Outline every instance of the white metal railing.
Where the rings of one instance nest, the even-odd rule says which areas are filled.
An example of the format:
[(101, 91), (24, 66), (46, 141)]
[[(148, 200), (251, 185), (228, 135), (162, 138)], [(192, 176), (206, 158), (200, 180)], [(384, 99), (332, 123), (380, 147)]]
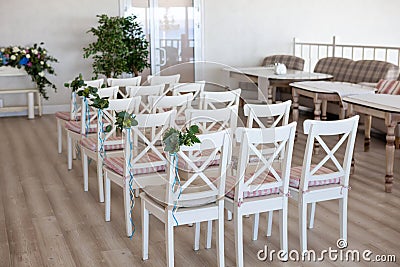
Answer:
[(342, 57), (357, 60), (379, 60), (389, 62), (394, 64), (400, 66), (400, 47), (383, 46), (361, 45), (342, 44), (338, 44), (334, 35), (331, 43), (323, 43), (301, 42), (294, 38), (293, 43), (293, 55), (298, 56), (306, 60), (304, 69), (312, 72), (319, 59), (326, 57)]

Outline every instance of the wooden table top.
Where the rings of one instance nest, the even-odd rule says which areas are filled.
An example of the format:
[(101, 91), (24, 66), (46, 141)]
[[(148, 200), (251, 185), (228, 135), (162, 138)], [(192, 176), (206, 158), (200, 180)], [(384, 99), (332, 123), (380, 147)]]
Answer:
[(304, 82), (295, 82), (290, 84), (290, 86), (308, 91), (317, 93), (330, 94), (337, 94), (343, 97), (349, 96), (353, 95), (374, 94), (376, 89), (372, 87), (351, 83), (343, 82), (319, 81), (306, 81)]
[(386, 112), (396, 113), (400, 113), (400, 95), (377, 94), (371, 94), (367, 95), (356, 95), (345, 97), (342, 101), (352, 104), (359, 105), (379, 110)]

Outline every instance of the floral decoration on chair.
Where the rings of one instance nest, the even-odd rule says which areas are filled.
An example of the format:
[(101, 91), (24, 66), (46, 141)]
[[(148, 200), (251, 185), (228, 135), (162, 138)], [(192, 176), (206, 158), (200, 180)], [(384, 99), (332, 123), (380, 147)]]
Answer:
[(31, 77), (32, 81), (36, 83), (40, 93), (47, 101), (48, 97), (45, 87), (48, 86), (54, 89), (55, 93), (57, 88), (53, 83), (46, 78), (46, 73), (56, 75), (56, 74), (53, 68), (49, 63), (52, 62), (58, 62), (57, 59), (47, 54), (47, 50), (41, 46), (45, 43), (40, 43), (40, 45), (36, 44), (30, 47), (12, 46), (0, 48), (0, 66), (8, 66), (20, 69), (23, 68)]

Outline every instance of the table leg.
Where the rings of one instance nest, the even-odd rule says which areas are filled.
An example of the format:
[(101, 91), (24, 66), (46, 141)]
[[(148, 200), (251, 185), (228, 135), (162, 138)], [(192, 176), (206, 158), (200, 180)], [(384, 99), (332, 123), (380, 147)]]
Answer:
[[(299, 95), (296, 89), (294, 88), (292, 88), (292, 96), (293, 100), (292, 109), (292, 113), (293, 121), (298, 122), (299, 114), (299, 109), (298, 111), (299, 105), (298, 101), (299, 99)], [(296, 130), (295, 138), (297, 139), (297, 132)]]
[[(322, 100), (318, 99), (318, 97), (317, 97), (315, 98), (314, 99), (314, 119), (317, 120), (321, 120), (321, 108)], [(314, 145), (314, 152), (315, 154), (319, 154), (319, 148), (320, 146), (318, 142), (315, 142)]]
[(322, 108), (322, 114), (321, 119), (323, 120), (327, 120), (327, 102), (328, 104), (327, 100), (323, 100), (322, 103), (321, 110)]
[(29, 92), (28, 94), (27, 92), (28, 106), (28, 119), (34, 119), (34, 92)]
[(385, 191), (389, 193), (390, 193), (392, 189), (393, 179), (393, 174), (394, 156), (395, 148), (394, 143), (395, 137), (394, 133), (395, 131), (396, 123), (394, 123), (390, 122), (387, 126), (387, 130), (386, 141), (387, 141), (386, 148), (386, 166), (385, 187)]
[(39, 116), (42, 116), (42, 108), (41, 97), (39, 92), (35, 93), (37, 94), (37, 100), (38, 110)]
[(268, 96), (267, 102), (268, 104), (272, 104), (273, 102), (273, 95), (272, 97), (273, 91), (273, 86), (269, 85), (268, 88), (268, 94), (267, 98)]
[(371, 129), (372, 117), (371, 115), (365, 115), (365, 123), (364, 121), (365, 126), (364, 135), (365, 135), (364, 144), (364, 151), (367, 152), (369, 151), (370, 145), (370, 133)]

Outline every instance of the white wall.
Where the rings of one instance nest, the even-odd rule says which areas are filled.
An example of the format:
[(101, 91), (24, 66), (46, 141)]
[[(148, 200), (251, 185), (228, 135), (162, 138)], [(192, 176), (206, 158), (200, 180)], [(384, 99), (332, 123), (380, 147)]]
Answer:
[[(83, 52), (82, 48), (86, 46), (94, 40), (91, 34), (85, 32), (97, 24), (96, 14), (118, 15), (119, 11), (118, 0), (71, 0), (65, 1), (43, 0), (20, 0), (16, 1), (0, 0), (0, 46), (19, 45), (25, 46), (30, 44), (44, 42), (48, 52), (60, 61), (53, 65), (58, 76), (49, 76), (49, 79), (55, 83), (58, 89), (58, 93), (54, 93), (52, 89), (48, 89), (49, 101), (44, 100), (43, 105), (50, 105), (65, 104), (69, 102), (70, 94), (63, 86), (65, 82), (75, 77), (80, 73), (89, 79), (91, 78), (91, 61), (87, 59), (83, 59)], [(8, 95), (5, 100), (7, 103), (14, 102), (19, 98), (18, 95)], [(25, 102), (25, 97), (21, 96), (19, 100)], [(6, 83), (5, 78), (0, 78)]]
[[(218, 62), (234, 66), (252, 66), (259, 65), (264, 56), (279, 53), (293, 53), (292, 41), (294, 37), (304, 41), (332, 42), (332, 35), (337, 35), (337, 41), (341, 43), (381, 45), (390, 45), (400, 47), (400, 35), (397, 30), (399, 22), (400, 1), (396, 0), (281, 0), (273, 1), (269, 0), (204, 0), (205, 4), (204, 10), (205, 34), (205, 60)], [(212, 67), (208, 72), (206, 79), (221, 82), (221, 72)]]
[[(264, 56), (277, 53), (292, 53), (292, 38), (296, 37), (303, 41), (314, 41), (329, 42), (335, 34), (341, 43), (384, 45), (400, 46), (400, 37), (398, 33), (400, 1), (396, 0), (286, 0), (273, 1), (269, 0), (204, 0), (205, 60), (235, 66), (252, 66), (260, 64)], [(58, 86), (58, 93), (54, 94), (49, 90), (50, 101), (44, 101), (44, 105), (69, 103), (69, 95), (62, 85), (65, 81), (74, 77), (80, 72), (87, 76), (91, 73), (91, 61), (82, 58), (82, 48), (92, 41), (92, 37), (85, 32), (91, 27), (96, 25), (96, 15), (104, 13), (117, 16), (119, 8), (119, 0), (71, 0), (65, 1), (43, 0), (24, 0), (12, 1), (0, 0), (0, 46), (15, 44), (23, 45), (44, 41), (49, 52), (61, 61), (55, 65), (58, 76), (50, 77)], [(223, 81), (219, 65), (211, 65), (206, 78), (218, 82)]]

